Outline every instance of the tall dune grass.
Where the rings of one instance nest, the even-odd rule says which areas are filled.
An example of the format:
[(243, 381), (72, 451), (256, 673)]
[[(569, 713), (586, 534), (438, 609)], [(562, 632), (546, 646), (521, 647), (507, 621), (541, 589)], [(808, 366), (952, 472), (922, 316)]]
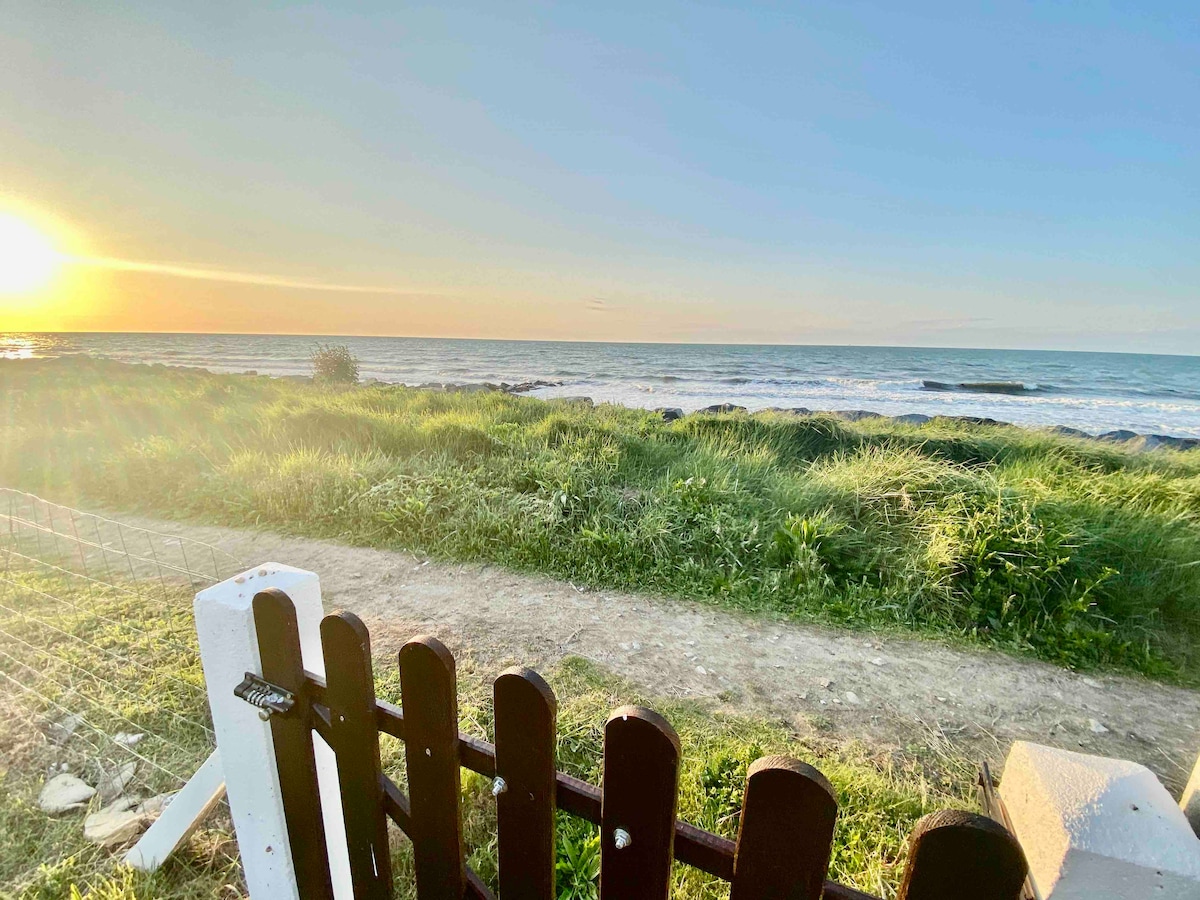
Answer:
[(485, 560), (602, 585), (688, 596), (747, 611), (874, 627), (898, 626), (998, 645), (1073, 667), (1115, 666), (1194, 684), (1200, 676), (1200, 455), (1164, 451), (1136, 455), (1113, 446), (1013, 428), (968, 426), (937, 421), (920, 427), (779, 415), (690, 416), (669, 425), (648, 412), (489, 394), (442, 394), (385, 386), (338, 388), (264, 378), (73, 360), (0, 363), (0, 481), (55, 497), (167, 516), (256, 525), (373, 545), (412, 548), (449, 558)]

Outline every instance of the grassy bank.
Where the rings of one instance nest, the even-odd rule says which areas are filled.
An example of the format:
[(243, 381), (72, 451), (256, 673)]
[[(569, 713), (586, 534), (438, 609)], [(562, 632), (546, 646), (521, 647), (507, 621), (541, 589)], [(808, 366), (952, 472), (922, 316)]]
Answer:
[[(190, 774), (210, 752), (209, 738), (189, 722), (207, 723), (202, 677), (194, 649), (163, 649), (180, 641), (189, 641), (190, 592), (181, 586), (176, 605), (149, 604), (135, 595), (98, 587), (72, 595), (70, 587), (58, 581), (20, 576), (0, 590), (0, 893), (0, 897), (51, 900), (77, 896), (97, 900), (227, 900), (244, 896), (227, 813), (222, 808), (158, 874), (147, 875), (119, 866), (118, 855), (92, 846), (82, 837), (82, 811), (51, 818), (37, 809), (36, 798), (48, 769), (63, 765), (88, 778), (98, 759), (129, 760), (104, 737), (133, 729), (147, 735), (136, 747), (143, 759), (128, 792), (142, 797), (179, 786), (168, 773)], [(611, 709), (632, 701), (649, 705), (666, 715), (680, 733), (684, 756), (680, 801), (680, 817), (710, 830), (733, 837), (747, 765), (762, 754), (787, 753), (819, 766), (837, 789), (840, 811), (831, 870), (836, 879), (885, 896), (894, 896), (908, 831), (922, 814), (947, 806), (970, 807), (971, 772), (963, 762), (941, 758), (872, 757), (859, 749), (799, 737), (776, 722), (719, 714), (705, 706), (647, 698), (581, 660), (569, 660), (547, 676), (559, 699), (559, 768), (599, 784), (603, 724)], [(592, 899), (599, 850), (595, 827), (563, 816), (559, 821), (559, 896), (565, 900)], [(486, 780), (464, 772), (464, 821), (470, 864), (495, 888), (496, 863), (494, 806)], [(459, 654), (461, 728), (491, 738), (490, 672), (475, 671), (468, 652)], [(675, 897), (685, 900), (727, 897), (727, 891), (699, 872), (677, 867)], [(399, 898), (412, 898), (409, 844), (393, 831)], [(84, 714), (86, 723), (61, 747), (42, 736), (68, 712)], [(400, 691), (394, 661), (377, 663), (378, 695), (396, 701)], [(389, 774), (403, 784), (403, 745), (385, 737), (382, 760)], [(137, 628), (112, 628), (111, 622), (137, 623)]]
[(445, 557), (486, 560), (604, 585), (701, 598), (728, 607), (836, 623), (910, 628), (1003, 646), (1073, 667), (1117, 666), (1194, 684), (1200, 678), (1200, 455), (1165, 451), (1138, 455), (1108, 445), (1012, 428), (934, 422), (919, 426), (776, 415), (692, 416), (667, 424), (651, 413), (491, 394), (451, 395), (380, 386), (340, 390), (281, 380), (65, 360), (0, 363), (0, 482), (56, 498), (235, 525), (250, 524), (374, 545), (415, 548)]

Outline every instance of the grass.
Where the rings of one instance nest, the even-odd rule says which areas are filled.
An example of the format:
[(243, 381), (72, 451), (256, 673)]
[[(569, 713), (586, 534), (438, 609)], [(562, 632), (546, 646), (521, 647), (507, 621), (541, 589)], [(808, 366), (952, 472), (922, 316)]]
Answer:
[[(179, 587), (177, 604), (150, 603), (129, 594), (97, 586), (83, 596), (57, 580), (25, 575), (0, 592), (0, 882), (0, 897), (45, 900), (76, 897), (94, 900), (233, 900), (244, 896), (227, 813), (219, 812), (154, 876), (120, 866), (118, 855), (92, 847), (82, 836), (82, 812), (52, 818), (39, 811), (35, 801), (48, 769), (67, 763), (76, 774), (91, 775), (97, 758), (125, 758), (103, 737), (121, 731), (145, 731), (137, 750), (146, 758), (129, 790), (144, 796), (179, 786), (163, 771), (191, 773), (210, 751), (208, 735), (190, 722), (207, 723), (202, 674), (191, 643), (188, 589)], [(611, 709), (634, 701), (650, 705), (671, 720), (684, 746), (679, 815), (686, 820), (723, 835), (734, 835), (747, 765), (761, 755), (785, 752), (818, 766), (836, 787), (840, 808), (830, 877), (882, 896), (894, 897), (908, 833), (919, 816), (946, 806), (970, 807), (971, 772), (963, 761), (945, 757), (870, 754), (863, 748), (800, 737), (780, 722), (721, 714), (709, 706), (648, 698), (582, 660), (571, 658), (547, 676), (559, 699), (558, 766), (572, 774), (599, 784), (603, 724)], [(560, 814), (558, 832), (559, 897), (568, 900), (593, 900), (598, 855), (595, 827)], [(471, 866), (495, 887), (495, 809), (486, 780), (464, 771), (464, 828)], [(490, 674), (476, 671), (469, 657), (459, 659), (461, 728), (491, 738)], [(680, 900), (727, 897), (727, 889), (700, 873), (677, 865), (674, 896)], [(412, 898), (410, 853), (406, 842), (393, 829), (397, 897)], [(88, 724), (61, 747), (42, 736), (67, 710), (84, 714)], [(403, 744), (385, 736), (382, 747), (385, 769), (403, 784)], [(377, 664), (377, 695), (395, 700), (399, 694), (396, 668), (381, 659)]]
[(647, 590), (767, 615), (873, 628), (900, 628), (996, 646), (1075, 668), (1111, 667), (1195, 685), (1200, 677), (1200, 455), (1170, 451), (1136, 454), (1114, 446), (1010, 427), (972, 426), (937, 420), (921, 427), (773, 414), (687, 417), (671, 424), (648, 412), (493, 394), (441, 394), (387, 386), (337, 388), (285, 380), (79, 360), (0, 363), (0, 481), (56, 499), (232, 525), (254, 525), (374, 546), (411, 548), (445, 558), (483, 560), (613, 588)]

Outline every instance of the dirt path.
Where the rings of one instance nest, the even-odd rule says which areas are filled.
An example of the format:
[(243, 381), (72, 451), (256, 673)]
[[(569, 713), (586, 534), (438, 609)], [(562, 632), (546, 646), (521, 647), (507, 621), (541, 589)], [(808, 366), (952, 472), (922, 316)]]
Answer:
[(546, 669), (566, 655), (584, 656), (655, 694), (713, 699), (727, 707), (781, 716), (801, 731), (817, 729), (879, 746), (949, 746), (1001, 762), (1012, 739), (1024, 738), (1065, 748), (1132, 759), (1152, 767), (1177, 794), (1200, 748), (1200, 693), (1118, 676), (1081, 676), (1054, 667), (993, 652), (952, 649), (934, 642), (759, 620), (696, 603), (602, 590), (581, 590), (566, 582), (475, 564), (445, 564), (401, 552), (381, 551), (261, 532), (152, 522), (139, 524), (211, 543), (250, 563), (278, 560), (319, 573), (327, 606), (351, 609), (370, 624), (375, 650), (390, 653), (416, 632), (434, 633), (453, 649), (466, 649), (489, 671), (515, 662)]

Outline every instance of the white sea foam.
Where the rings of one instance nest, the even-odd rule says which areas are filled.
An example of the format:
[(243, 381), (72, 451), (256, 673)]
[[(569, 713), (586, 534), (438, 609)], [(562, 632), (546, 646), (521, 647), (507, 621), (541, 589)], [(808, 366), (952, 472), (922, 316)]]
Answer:
[[(1030, 425), (1066, 425), (1098, 433), (1114, 429), (1200, 437), (1200, 357), (1117, 354), (900, 348), (566, 343), (393, 338), (134, 334), (76, 334), (68, 335), (0, 335), (0, 357), (22, 358), (80, 353), (125, 361), (206, 367), (214, 371), (254, 371), (278, 375), (308, 374), (308, 353), (317, 342), (346, 343), (361, 361), (363, 377), (405, 384), (561, 380), (563, 385), (536, 391), (535, 397), (580, 396), (637, 407), (679, 407), (687, 411), (726, 402), (751, 408), (800, 407), (825, 410), (864, 409), (887, 415), (910, 413), (979, 416)], [(1009, 394), (923, 389), (923, 380), (953, 384), (1022, 383), (1028, 390)]]

